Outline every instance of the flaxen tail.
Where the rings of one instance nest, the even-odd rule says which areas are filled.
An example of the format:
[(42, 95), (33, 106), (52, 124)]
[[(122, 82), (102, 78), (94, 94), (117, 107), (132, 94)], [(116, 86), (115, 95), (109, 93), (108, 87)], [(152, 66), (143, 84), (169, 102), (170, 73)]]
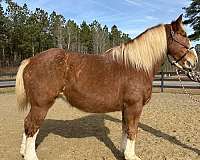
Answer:
[(25, 67), (29, 64), (30, 60), (31, 59), (26, 59), (23, 61), (22, 62), (18, 70), (16, 77), (16, 86), (15, 90), (16, 94), (17, 104), (20, 110), (24, 110), (27, 109), (28, 103), (28, 101), (24, 86), (23, 73)]

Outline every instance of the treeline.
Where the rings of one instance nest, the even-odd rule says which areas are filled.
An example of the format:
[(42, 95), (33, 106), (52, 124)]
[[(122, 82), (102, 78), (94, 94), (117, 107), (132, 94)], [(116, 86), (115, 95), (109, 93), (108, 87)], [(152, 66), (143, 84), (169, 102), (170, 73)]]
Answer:
[(18, 65), (21, 60), (34, 55), (40, 52), (53, 47), (64, 48), (65, 50), (82, 52), (83, 53), (100, 53), (114, 46), (118, 45), (123, 42), (130, 40), (129, 35), (121, 32), (116, 25), (113, 25), (110, 32), (106, 25), (102, 26), (99, 22), (95, 20), (91, 24), (87, 24), (84, 20), (79, 26), (74, 20), (66, 20), (65, 17), (55, 12), (49, 14), (44, 10), (40, 8), (36, 8), (35, 11), (31, 11), (25, 3), (23, 6), (21, 6), (11, 0), (4, 1), (6, 8), (3, 8), (2, 1), (0, 0), (0, 67), (3, 66)]

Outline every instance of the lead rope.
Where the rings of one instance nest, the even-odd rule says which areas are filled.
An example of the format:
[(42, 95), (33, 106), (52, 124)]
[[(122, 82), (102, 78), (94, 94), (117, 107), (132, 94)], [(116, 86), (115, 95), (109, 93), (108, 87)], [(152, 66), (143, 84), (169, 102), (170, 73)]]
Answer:
[(180, 77), (177, 67), (176, 69), (176, 73), (177, 75), (182, 88), (183, 89), (185, 94), (193, 101), (199, 103), (200, 103), (200, 100), (197, 99), (192, 96), (191, 93), (188, 92), (185, 88)]

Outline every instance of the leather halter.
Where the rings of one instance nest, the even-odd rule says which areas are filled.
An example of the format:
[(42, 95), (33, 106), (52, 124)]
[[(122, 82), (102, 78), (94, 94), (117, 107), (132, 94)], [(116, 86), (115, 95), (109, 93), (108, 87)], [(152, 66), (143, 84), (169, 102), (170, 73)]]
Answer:
[[(168, 54), (170, 53), (167, 53), (167, 55), (168, 61), (172, 64), (170, 65), (175, 65), (180, 61), (188, 54), (190, 50), (194, 49), (194, 47), (189, 48), (189, 47), (176, 40), (174, 36), (175, 34), (173, 30), (172, 29), (171, 27), (170, 30), (170, 36), (172, 40), (172, 43), (174, 41), (180, 45), (187, 49), (187, 51), (178, 59), (177, 59), (173, 56)], [(174, 61), (171, 61), (169, 57), (169, 56), (173, 57)]]

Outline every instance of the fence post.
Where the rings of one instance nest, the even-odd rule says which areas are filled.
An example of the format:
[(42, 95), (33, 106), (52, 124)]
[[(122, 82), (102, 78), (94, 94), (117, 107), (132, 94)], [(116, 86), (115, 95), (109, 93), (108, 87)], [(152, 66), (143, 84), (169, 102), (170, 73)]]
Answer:
[(165, 91), (164, 90), (164, 76), (163, 67), (161, 67), (161, 92)]

